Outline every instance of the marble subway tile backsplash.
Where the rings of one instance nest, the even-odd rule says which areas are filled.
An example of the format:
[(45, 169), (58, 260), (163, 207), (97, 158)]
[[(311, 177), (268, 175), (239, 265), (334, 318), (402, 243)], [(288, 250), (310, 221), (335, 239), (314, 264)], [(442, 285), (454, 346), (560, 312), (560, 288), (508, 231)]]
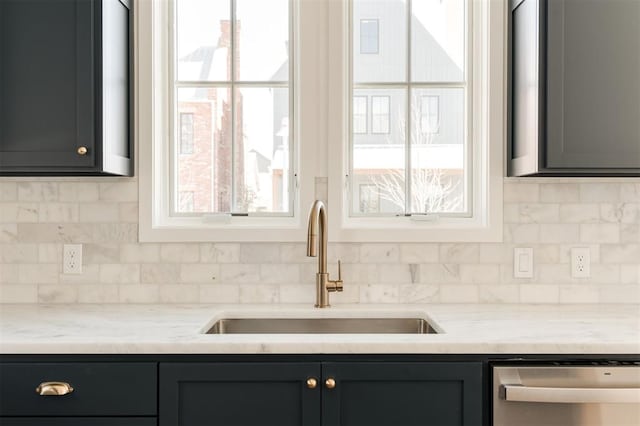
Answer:
[[(152, 244), (138, 243), (138, 195), (136, 179), (34, 181), (8, 179), (0, 181), (0, 303), (312, 303), (314, 298), (314, 276), (317, 260), (305, 257), (305, 243), (204, 243)], [(613, 182), (505, 180), (503, 243), (331, 244), (329, 248), (330, 271), (335, 271), (337, 259), (342, 259), (345, 292), (331, 297), (334, 303), (640, 303), (640, 182), (631, 179)], [(62, 274), (62, 246), (66, 243), (83, 243), (83, 273), (78, 275)], [(513, 278), (513, 251), (514, 247), (532, 247), (534, 251), (534, 278)], [(575, 246), (591, 248), (591, 278), (571, 278), (570, 251)]]

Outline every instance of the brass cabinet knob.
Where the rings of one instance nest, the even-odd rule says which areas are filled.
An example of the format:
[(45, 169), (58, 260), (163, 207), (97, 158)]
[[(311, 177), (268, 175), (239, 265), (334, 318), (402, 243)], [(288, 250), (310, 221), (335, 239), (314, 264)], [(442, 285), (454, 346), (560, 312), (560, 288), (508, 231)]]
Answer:
[(334, 389), (336, 386), (336, 382), (334, 378), (329, 378), (325, 380), (325, 385), (327, 389)]
[(82, 156), (86, 155), (88, 151), (87, 147), (83, 146), (82, 146), (77, 149), (77, 153)]
[(306, 384), (309, 389), (315, 389), (317, 386), (317, 379), (312, 377), (307, 379)]
[(36, 389), (36, 393), (43, 396), (59, 396), (66, 395), (72, 393), (74, 389), (69, 383), (63, 382), (42, 382)]

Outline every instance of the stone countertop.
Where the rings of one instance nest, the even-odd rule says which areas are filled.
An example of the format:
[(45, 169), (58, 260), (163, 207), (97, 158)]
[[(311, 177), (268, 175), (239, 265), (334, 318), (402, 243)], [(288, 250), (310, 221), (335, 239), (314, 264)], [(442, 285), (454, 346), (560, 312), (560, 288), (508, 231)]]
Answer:
[[(6, 305), (0, 305), (0, 354), (345, 354), (349, 353), (390, 354), (640, 354), (640, 306), (635, 305), (338, 305), (325, 310), (299, 305)], [(209, 335), (201, 333), (221, 317), (261, 317), (346, 317), (423, 317), (433, 324), (440, 334), (411, 335), (386, 334), (264, 335)]]

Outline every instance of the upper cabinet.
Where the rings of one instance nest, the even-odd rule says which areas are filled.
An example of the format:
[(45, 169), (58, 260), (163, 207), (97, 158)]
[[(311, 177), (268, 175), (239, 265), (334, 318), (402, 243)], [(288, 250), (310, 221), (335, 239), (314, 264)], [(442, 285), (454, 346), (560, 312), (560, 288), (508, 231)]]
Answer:
[(131, 123), (131, 0), (0, 0), (0, 175), (110, 175), (129, 176), (133, 174)]
[(511, 0), (509, 11), (509, 63), (508, 176), (640, 176), (640, 0)]

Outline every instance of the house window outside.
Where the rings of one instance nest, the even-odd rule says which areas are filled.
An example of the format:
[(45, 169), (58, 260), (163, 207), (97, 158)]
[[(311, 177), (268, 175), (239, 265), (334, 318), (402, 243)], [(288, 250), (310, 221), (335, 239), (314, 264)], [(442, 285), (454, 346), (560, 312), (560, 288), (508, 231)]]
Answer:
[(390, 96), (372, 96), (372, 134), (388, 134), (390, 130)]
[(360, 19), (360, 54), (379, 54), (379, 19)]
[[(352, 129), (349, 159), (349, 186), (354, 189), (363, 184), (376, 185), (381, 200), (379, 212), (368, 212), (375, 216), (404, 216), (418, 214), (436, 214), (440, 216), (470, 217), (472, 213), (471, 153), (468, 128), (470, 121), (470, 87), (468, 81), (469, 58), (468, 39), (470, 31), (468, 15), (468, 1), (408, 0), (382, 2), (370, 0), (352, 0), (352, 28), (360, 23), (360, 41), (362, 37), (362, 23), (364, 19), (378, 22), (388, 28), (394, 28), (393, 32), (384, 34), (380, 42), (389, 48), (374, 58), (362, 54), (362, 41), (359, 49), (355, 40), (352, 47), (351, 88), (353, 98), (368, 96), (372, 99), (371, 111), (371, 135), (362, 135)], [(359, 203), (352, 198), (349, 217), (368, 216), (358, 208)], [(353, 105), (352, 114), (358, 111)]]
[(368, 131), (368, 98), (365, 96), (355, 96), (353, 99), (353, 132), (356, 134), (366, 134)]
[[(173, 17), (173, 64), (171, 88), (173, 93), (174, 146), (179, 154), (198, 152), (198, 156), (179, 156), (172, 162), (175, 193), (179, 194), (189, 188), (196, 188), (197, 212), (204, 214), (219, 214), (267, 216), (293, 216), (292, 198), (294, 148), (291, 90), (290, 54), (291, 22), (290, 0), (273, 0), (268, 2), (255, 0), (208, 1), (202, 0), (174, 0)], [(186, 213), (179, 197), (173, 196), (174, 217)], [(194, 122), (198, 123), (197, 134), (193, 129)], [(277, 179), (281, 187), (273, 186)]]
[(194, 154), (194, 130), (193, 113), (180, 113), (180, 154), (186, 155), (187, 154)]
[(439, 106), (440, 104), (438, 96), (422, 96), (420, 104), (421, 108), (420, 119), (420, 127), (422, 132), (428, 134), (434, 134), (439, 132), (440, 115)]

